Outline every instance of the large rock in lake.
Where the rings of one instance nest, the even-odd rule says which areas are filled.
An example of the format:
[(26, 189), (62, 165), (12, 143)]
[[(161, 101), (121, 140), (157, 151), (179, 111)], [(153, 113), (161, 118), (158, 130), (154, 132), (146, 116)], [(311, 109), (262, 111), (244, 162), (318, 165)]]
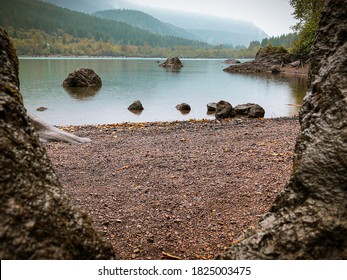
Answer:
[(347, 21), (347, 0), (326, 0), (313, 47), (311, 51), (311, 66), (309, 78), (309, 88), (300, 112), (301, 131), (296, 143), (293, 170), (290, 180), (282, 192), (276, 199), (270, 210), (262, 219), (254, 231), (249, 233), (239, 242), (230, 247), (226, 252), (217, 258), (222, 259), (313, 259), (317, 260), (328, 259), (347, 259), (347, 107), (347, 43), (346, 39)]
[(19, 89), (18, 68), (18, 60), (16, 52), (5, 31), (0, 27), (0, 169), (0, 259), (114, 259), (114, 253), (112, 247), (104, 241), (100, 234), (95, 230), (90, 219), (75, 207), (61, 186), (38, 136), (27, 115)]
[(221, 100), (223, 101), (219, 101), (216, 105), (216, 109), (215, 116), (217, 120), (225, 119), (228, 118), (232, 118), (236, 116), (236, 112), (232, 105), (228, 102)]
[(72, 87), (70, 88), (88, 87), (95, 88), (99, 88), (103, 85), (102, 84), (101, 78), (97, 75), (93, 69), (80, 67), (68, 75), (64, 80), (62, 84), (63, 87), (67, 88)]

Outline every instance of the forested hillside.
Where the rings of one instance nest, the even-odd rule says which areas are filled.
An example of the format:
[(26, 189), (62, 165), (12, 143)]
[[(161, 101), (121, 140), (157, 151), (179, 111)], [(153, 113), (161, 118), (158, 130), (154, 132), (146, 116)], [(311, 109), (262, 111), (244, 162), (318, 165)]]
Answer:
[(102, 10), (107, 10), (111, 9), (118, 8), (119, 3), (129, 3), (125, 0), (42, 0), (40, 1), (46, 2), (62, 7), (66, 8), (70, 10), (77, 11), (90, 14), (97, 11)]
[(147, 44), (152, 47), (166, 47), (178, 45), (187, 46), (201, 46), (206, 44), (196, 41), (170, 36), (160, 36), (144, 30), (136, 28), (124, 23), (103, 19), (77, 12), (75, 12), (46, 3), (34, 0), (0, 0), (1, 7), (0, 12), (0, 25), (7, 29), (12, 28), (19, 31), (40, 30), (52, 36), (58, 36), (65, 33), (76, 38), (86, 38), (106, 42), (111, 40), (116, 43), (122, 45), (133, 45), (138, 46)]
[[(286, 42), (290, 41), (291, 35), (267, 39), (261, 41), (252, 41), (248, 47), (240, 45), (235, 47), (220, 45), (214, 46), (194, 40), (189, 40), (173, 36), (163, 36), (135, 27), (119, 21), (104, 19), (78, 12), (75, 12), (46, 3), (34, 0), (0, 0), (0, 24), (9, 34), (16, 47), (18, 55), (63, 55), (96, 56), (170, 57), (175, 56), (197, 58), (253, 58), (260, 47), (267, 43), (278, 44), (290, 47)], [(137, 11), (123, 12), (123, 20), (131, 15), (137, 15), (137, 20), (143, 22), (142, 29), (147, 24), (153, 27), (157, 26), (158, 30), (165, 27), (171, 27), (175, 30), (181, 30), (168, 24), (166, 25), (153, 17)]]

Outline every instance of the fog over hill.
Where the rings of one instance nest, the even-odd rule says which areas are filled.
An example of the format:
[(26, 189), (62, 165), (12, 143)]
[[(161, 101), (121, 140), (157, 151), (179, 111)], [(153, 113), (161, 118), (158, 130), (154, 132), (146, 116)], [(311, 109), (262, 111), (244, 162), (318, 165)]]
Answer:
[(128, 1), (120, 0), (41, 0), (42, 2), (46, 2), (54, 4), (58, 6), (66, 8), (72, 10), (87, 13), (92, 13), (100, 10), (119, 9), (129, 4), (129, 2)]
[[(69, 0), (43, 0), (41, 1), (52, 3), (59, 6), (86, 13), (91, 13), (99, 11), (119, 9), (129, 9), (136, 10), (147, 13), (165, 24), (170, 24), (185, 30), (185, 38), (187, 38), (188, 34), (192, 34), (191, 39), (198, 39), (215, 45), (220, 44), (237, 46), (235, 45), (241, 45), (248, 46), (249, 42), (256, 40), (260, 41), (268, 36), (265, 32), (252, 23), (245, 21), (191, 13), (187, 13), (174, 10), (157, 9), (149, 6), (137, 5), (125, 0), (77, 0), (73, 1)], [(136, 26), (133, 18), (131, 22), (123, 21), (131, 25)], [(151, 32), (157, 33), (152, 30)]]
[(182, 37), (182, 38), (198, 40), (199, 38), (191, 33), (187, 32), (185, 29), (175, 26), (171, 24), (162, 22), (156, 18), (146, 13), (139, 11), (135, 10), (121, 9), (115, 9), (111, 10), (99, 11), (91, 14), (101, 18), (108, 19), (123, 22), (135, 27), (149, 31), (160, 35), (169, 36)]

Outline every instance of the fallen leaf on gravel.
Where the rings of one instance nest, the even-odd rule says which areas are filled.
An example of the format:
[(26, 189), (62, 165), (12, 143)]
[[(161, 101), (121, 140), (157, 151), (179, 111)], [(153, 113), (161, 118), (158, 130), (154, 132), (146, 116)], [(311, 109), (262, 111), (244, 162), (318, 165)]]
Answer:
[(232, 245), (233, 245), (238, 243), (244, 240), (246, 238), (241, 238), (236, 240), (229, 244)]
[(180, 260), (180, 258), (171, 254), (164, 252), (162, 252), (162, 256), (161, 257), (162, 259), (173, 260)]
[(182, 138), (179, 140), (182, 142), (188, 141), (190, 139)]
[(127, 166), (124, 166), (115, 170), (116, 171), (121, 171), (127, 169), (131, 167), (130, 165), (125, 165)]

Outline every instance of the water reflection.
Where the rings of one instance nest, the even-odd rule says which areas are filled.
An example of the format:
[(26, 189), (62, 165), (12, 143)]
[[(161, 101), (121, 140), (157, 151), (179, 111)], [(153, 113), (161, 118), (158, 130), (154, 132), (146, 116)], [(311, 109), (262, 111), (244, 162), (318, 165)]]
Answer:
[(190, 110), (177, 110), (183, 115), (188, 115), (190, 112)]
[(100, 89), (98, 86), (97, 88), (93, 87), (64, 87), (64, 90), (72, 97), (78, 100), (90, 99), (90, 98), (95, 96), (100, 90)]
[(276, 74), (266, 73), (227, 73), (230, 75), (247, 76), (251, 79), (255, 78), (263, 81), (270, 86), (273, 86), (273, 84), (282, 85), (284, 84), (289, 86), (293, 104), (301, 104), (306, 94), (307, 90), (307, 81), (308, 79), (306, 75), (299, 75), (283, 73)]
[[(48, 58), (44, 59), (20, 59), (20, 72), (21, 88), (26, 108), (34, 112), (40, 105), (49, 108), (44, 114), (47, 121), (57, 125), (80, 124), (115, 123), (126, 122), (167, 121), (208, 118), (213, 120), (214, 114), (209, 115), (206, 111), (206, 104), (223, 100), (230, 102), (233, 106), (249, 103), (256, 103), (262, 106), (266, 112), (265, 117), (273, 117), (290, 116), (298, 114), (299, 108), (286, 104), (301, 104), (306, 92), (306, 77), (297, 75), (293, 76), (282, 74), (234, 74), (223, 72), (222, 60), (202, 60), (198, 59), (182, 61), (185, 66), (182, 71), (174, 72), (165, 70), (158, 66), (156, 59), (87, 59), (63, 58), (57, 59)], [(67, 74), (79, 67), (86, 67), (91, 68), (98, 73), (103, 82), (103, 86), (100, 90), (84, 88), (80, 89), (63, 89), (61, 83)], [(128, 105), (135, 100), (141, 100), (146, 110), (141, 113), (137, 112), (129, 113)], [(175, 109), (175, 105), (185, 100), (194, 109), (186, 116)]]
[(175, 73), (180, 73), (182, 69), (183, 68), (168, 67), (166, 68), (165, 69), (166, 72)]
[(134, 110), (128, 109), (129, 111), (135, 115), (141, 116), (140, 115), (142, 114), (143, 110)]

